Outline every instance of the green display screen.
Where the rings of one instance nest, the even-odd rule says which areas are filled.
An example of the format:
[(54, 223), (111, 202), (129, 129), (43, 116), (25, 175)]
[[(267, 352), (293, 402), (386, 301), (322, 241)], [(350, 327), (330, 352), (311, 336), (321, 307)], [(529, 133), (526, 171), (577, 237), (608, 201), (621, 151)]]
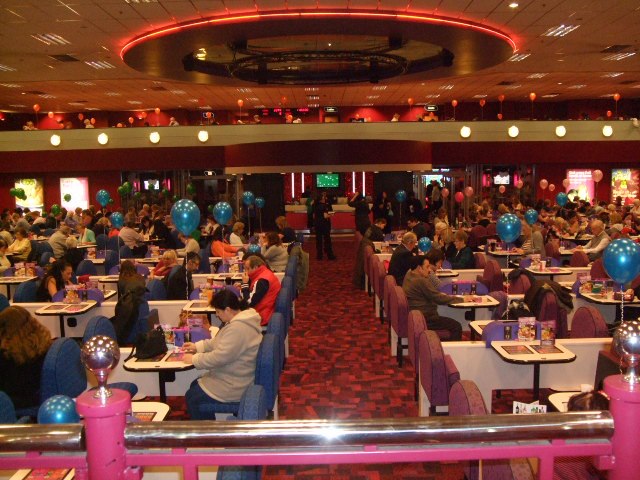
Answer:
[(316, 188), (338, 188), (340, 185), (340, 181), (339, 174), (316, 174)]

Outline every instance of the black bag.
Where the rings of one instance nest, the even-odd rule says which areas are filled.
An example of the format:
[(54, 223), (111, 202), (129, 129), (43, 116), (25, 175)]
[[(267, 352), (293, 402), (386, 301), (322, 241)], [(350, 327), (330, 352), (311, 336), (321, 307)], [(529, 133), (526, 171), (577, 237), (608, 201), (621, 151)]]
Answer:
[(524, 301), (520, 300), (512, 300), (509, 304), (502, 317), (503, 320), (508, 319), (515, 320), (521, 317), (531, 317), (535, 315), (530, 311), (528, 305)]
[(139, 359), (147, 359), (155, 357), (168, 351), (164, 333), (161, 327), (158, 327), (144, 334), (139, 334), (135, 342), (131, 355), (132, 356)]

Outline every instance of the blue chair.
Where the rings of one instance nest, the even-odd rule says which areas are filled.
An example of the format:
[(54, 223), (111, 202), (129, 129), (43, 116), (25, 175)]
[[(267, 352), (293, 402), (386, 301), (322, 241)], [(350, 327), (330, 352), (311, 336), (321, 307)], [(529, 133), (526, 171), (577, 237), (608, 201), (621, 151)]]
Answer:
[(275, 335), (278, 339), (280, 356), (279, 363), (281, 370), (284, 368), (286, 354), (287, 332), (285, 320), (281, 313), (276, 312), (272, 314), (267, 327), (266, 333)]
[(293, 257), (289, 257), (286, 268), (285, 269), (285, 276), (293, 278), (295, 282), (297, 273), (298, 261), (298, 260), (295, 256)]
[(86, 259), (81, 261), (76, 269), (76, 276), (88, 275), (93, 276), (97, 275), (97, 270), (93, 262)]
[[(250, 385), (244, 393), (240, 401), (237, 417), (238, 420), (263, 420), (267, 418), (266, 395), (264, 388), (259, 385)], [(262, 467), (258, 466), (222, 466), (218, 468), (217, 480), (260, 480)]]
[(289, 324), (292, 325), (295, 319), (294, 312), (293, 303), (295, 299), (296, 295), (296, 283), (295, 278), (290, 277), (286, 275), (282, 280), (281, 285), (281, 289), (285, 287), (288, 291), (289, 297), (290, 310), (291, 309)]
[(280, 376), (280, 370), (279, 359), (281, 358), (279, 350), (279, 343), (277, 337), (273, 334), (266, 333), (264, 336), (259, 348), (256, 366), (256, 370), (255, 383), (262, 386), (265, 390), (268, 410), (273, 413), (273, 417), (277, 419), (277, 404)]
[(104, 316), (100, 315), (94, 317), (90, 319), (85, 329), (83, 336), (82, 342), (85, 343), (91, 338), (97, 335), (102, 335), (107, 336), (113, 339), (116, 339), (116, 334), (115, 329), (113, 325), (109, 319)]
[(57, 229), (53, 228), (48, 228), (44, 230), (44, 236), (49, 237), (55, 233)]
[(167, 300), (167, 294), (166, 289), (162, 281), (157, 279), (153, 279), (148, 282), (147, 286), (148, 294), (148, 300)]
[(122, 245), (119, 250), (121, 259), (129, 259), (134, 258), (133, 252), (132, 252), (131, 248), (126, 245)]
[(118, 236), (112, 236), (114, 237), (109, 237), (106, 242), (106, 248), (115, 252), (117, 252), (118, 251), (120, 247), (124, 245), (124, 243), (120, 237)]
[(207, 274), (211, 273), (211, 266), (209, 262), (209, 256), (210, 248), (201, 248), (199, 254), (200, 260), (200, 264), (199, 268), (198, 273), (202, 273)]
[(118, 254), (116, 251), (110, 250), (106, 250), (105, 253), (105, 261), (104, 266), (105, 272), (109, 272), (114, 266), (119, 265), (119, 261)]
[[(141, 275), (145, 278), (149, 276), (150, 272), (148, 267), (144, 265), (138, 264), (135, 265), (137, 273)], [(120, 271), (120, 264), (118, 264), (114, 266), (108, 271), (108, 275), (118, 275)]]
[(285, 287), (282, 287), (276, 299), (275, 308), (275, 312), (281, 313), (285, 321), (286, 328), (287, 332), (290, 327), (291, 323), (291, 306), (289, 289)]
[[(487, 286), (482, 283), (478, 282), (455, 282), (458, 286), (458, 294), (469, 294), (471, 290), (471, 285), (475, 283), (476, 287), (476, 295), (485, 295), (489, 294)], [(453, 294), (453, 283), (444, 283), (439, 287), (439, 291), (451, 295)]]
[(10, 306), (10, 304), (6, 296), (2, 294), (0, 294), (0, 312), (1, 312), (5, 309)]
[[(30, 419), (27, 417), (23, 417), (18, 419), (13, 403), (10, 397), (4, 392), (0, 390), (0, 425), (5, 424), (26, 423)], [(254, 410), (258, 408), (258, 405), (253, 405), (251, 406)], [(255, 397), (258, 393), (252, 393)], [(266, 419), (266, 405), (265, 407), (265, 417)], [(251, 401), (255, 403), (256, 399)]]
[(22, 283), (18, 285), (15, 292), (13, 296), (13, 303), (30, 303), (37, 301), (36, 291), (37, 293), (37, 286), (36, 282), (32, 281), (28, 281)]
[(49, 252), (53, 254), (53, 250), (52, 246), (47, 242), (49, 241), (39, 241), (41, 242), (37, 242), (37, 245), (36, 254), (42, 255), (46, 252)]
[(50, 264), (51, 263), (50, 261), (52, 257), (53, 259), (53, 253), (51, 252), (43, 252), (39, 260), (39, 266), (43, 267), (43, 268)]
[(104, 234), (98, 234), (96, 237), (96, 246), (97, 250), (104, 250), (106, 247), (108, 237)]

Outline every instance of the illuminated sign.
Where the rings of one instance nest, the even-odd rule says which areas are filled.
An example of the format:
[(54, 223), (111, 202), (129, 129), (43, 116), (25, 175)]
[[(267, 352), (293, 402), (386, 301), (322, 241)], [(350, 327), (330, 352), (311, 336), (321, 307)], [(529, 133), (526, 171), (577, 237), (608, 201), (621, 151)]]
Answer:
[(612, 169), (611, 199), (613, 203), (619, 195), (622, 199), (623, 204), (627, 205), (632, 204), (637, 197), (640, 184), (640, 169)]
[[(89, 186), (87, 177), (70, 177), (68, 178), (60, 178), (60, 205), (67, 210), (74, 210), (79, 207), (86, 210), (89, 206)], [(70, 195), (70, 200), (66, 202), (65, 197), (66, 195)]]
[(579, 199), (591, 202), (594, 197), (594, 182), (591, 169), (569, 169), (566, 173), (566, 177), (569, 181), (569, 185), (566, 190), (570, 200), (572, 201), (576, 195)]
[(23, 189), (27, 198), (23, 200), (16, 198), (16, 207), (23, 208), (28, 208), (31, 210), (35, 210), (42, 211), (44, 204), (43, 182), (42, 179), (36, 178), (15, 179), (15, 189)]

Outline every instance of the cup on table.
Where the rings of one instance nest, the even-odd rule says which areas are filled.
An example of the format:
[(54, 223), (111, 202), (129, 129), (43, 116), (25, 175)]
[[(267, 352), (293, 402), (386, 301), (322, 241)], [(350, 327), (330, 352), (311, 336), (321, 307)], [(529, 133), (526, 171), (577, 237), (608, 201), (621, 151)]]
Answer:
[(546, 262), (547, 264), (546, 260), (541, 260), (539, 266), (540, 264), (540, 271), (544, 271), (546, 268)]

